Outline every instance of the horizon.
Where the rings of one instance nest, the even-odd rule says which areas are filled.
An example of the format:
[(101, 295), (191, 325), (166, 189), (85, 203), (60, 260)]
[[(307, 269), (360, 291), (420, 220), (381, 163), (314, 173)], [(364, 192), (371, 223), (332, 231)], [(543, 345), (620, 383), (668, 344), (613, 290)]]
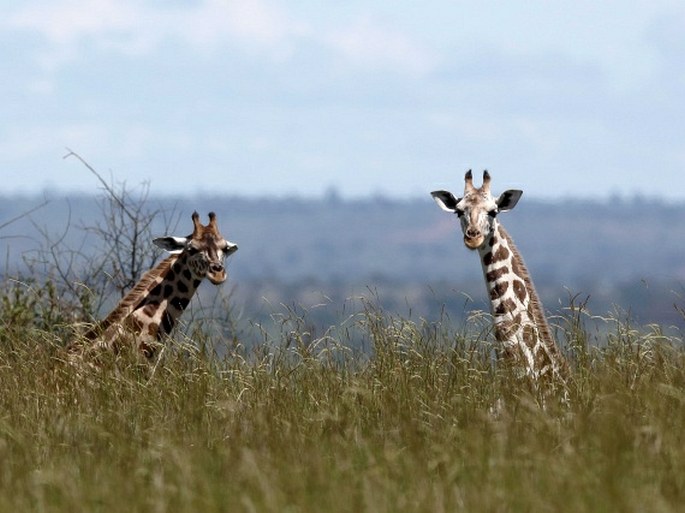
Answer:
[[(173, 192), (155, 192), (151, 184), (142, 183), (134, 184), (119, 182), (112, 184), (117, 187), (125, 184), (127, 192), (137, 194), (147, 191), (147, 199), (163, 201), (176, 199), (189, 200), (196, 198), (210, 198), (214, 197), (229, 198), (241, 201), (289, 201), (316, 202), (371, 203), (375, 201), (383, 201), (399, 203), (425, 202), (432, 205), (434, 202), (429, 193), (437, 187), (425, 192), (411, 195), (394, 195), (383, 192), (374, 192), (363, 195), (346, 195), (334, 187), (318, 193), (295, 192), (289, 193), (271, 194), (266, 197), (259, 194), (206, 191), (197, 191), (189, 193)], [(685, 204), (685, 197), (665, 197), (655, 194), (645, 194), (640, 192), (626, 193), (615, 192), (611, 193), (590, 195), (539, 196), (528, 193), (523, 189), (523, 199), (537, 203), (555, 203), (560, 201), (576, 203), (589, 203), (599, 205), (605, 205), (611, 203), (626, 204), (635, 202), (673, 206)], [(94, 187), (92, 191), (77, 189), (46, 188), (39, 190), (9, 191), (0, 191), (0, 197), (11, 199), (32, 199), (49, 201), (74, 198), (96, 199), (101, 196), (108, 196), (103, 187)], [(461, 195), (461, 183), (450, 190), (456, 195)], [(494, 195), (504, 192), (495, 189)]]

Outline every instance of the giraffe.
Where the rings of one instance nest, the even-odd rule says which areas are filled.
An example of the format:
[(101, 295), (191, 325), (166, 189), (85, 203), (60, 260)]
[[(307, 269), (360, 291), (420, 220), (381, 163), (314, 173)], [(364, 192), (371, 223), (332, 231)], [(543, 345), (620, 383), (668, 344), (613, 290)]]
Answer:
[(430, 193), (440, 208), (459, 217), (466, 247), (478, 251), (489, 297), (494, 326), (495, 337), (499, 344), (498, 354), (517, 366), (521, 366), (536, 388), (540, 381), (559, 382), (565, 387), (568, 376), (568, 364), (553, 337), (545, 317), (543, 309), (526, 266), (512, 239), (498, 220), (497, 215), (514, 208), (522, 195), (522, 190), (507, 190), (496, 199), (492, 195), (490, 189), (491, 176), (484, 170), (482, 188), (474, 187), (472, 174), (470, 170), (465, 175), (464, 197), (458, 198), (448, 191), (440, 190)]
[(85, 334), (84, 339), (95, 341), (95, 347), (111, 349), (117, 352), (123, 344), (132, 342), (148, 360), (153, 360), (160, 342), (170, 333), (205, 276), (215, 285), (223, 283), (228, 278), (223, 262), (225, 256), (230, 255), (238, 249), (237, 245), (224, 239), (218, 230), (215, 212), (209, 212), (209, 224), (202, 225), (199, 214), (194, 211), (192, 218), (194, 226), (192, 234), (187, 237), (164, 236), (153, 240), (154, 244), (172, 253), (155, 267), (146, 273), (104, 320), (97, 324)]

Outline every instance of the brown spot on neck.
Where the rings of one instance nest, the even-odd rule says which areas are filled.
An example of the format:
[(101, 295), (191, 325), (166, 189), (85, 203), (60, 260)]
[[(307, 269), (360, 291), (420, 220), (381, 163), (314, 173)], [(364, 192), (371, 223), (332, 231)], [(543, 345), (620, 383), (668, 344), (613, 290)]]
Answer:
[(504, 266), (491, 271), (486, 273), (486, 280), (491, 283), (498, 281), (501, 277), (506, 275), (510, 272), (508, 267)]
[(497, 316), (515, 312), (516, 310), (516, 305), (512, 299), (508, 298), (499, 303), (495, 308), (494, 313)]
[(507, 340), (512, 337), (515, 332), (519, 329), (521, 322), (521, 313), (515, 315), (513, 319), (509, 320), (503, 320), (495, 324), (495, 337), (497, 341), (502, 342)]
[(495, 300), (501, 297), (505, 294), (509, 287), (509, 283), (505, 281), (496, 282), (490, 291), (490, 296), (491, 300)]
[(494, 252), (489, 252), (484, 255), (483, 259), (483, 263), (487, 266), (506, 260), (510, 254), (509, 250), (504, 245), (500, 245), (500, 247)]
[(513, 284), (513, 289), (516, 296), (522, 304), (524, 303), (528, 296), (525, 284), (522, 280), (518, 279), (514, 279)]

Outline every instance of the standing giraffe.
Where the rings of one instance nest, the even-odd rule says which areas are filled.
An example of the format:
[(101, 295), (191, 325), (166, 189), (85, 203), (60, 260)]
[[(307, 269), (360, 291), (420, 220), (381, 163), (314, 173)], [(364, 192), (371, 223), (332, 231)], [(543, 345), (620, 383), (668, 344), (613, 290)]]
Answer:
[(497, 214), (514, 208), (522, 194), (522, 190), (507, 190), (496, 199), (490, 193), (490, 174), (484, 171), (482, 188), (474, 188), (471, 170), (465, 174), (465, 189), (463, 198), (455, 198), (452, 193), (442, 190), (431, 192), (432, 196), (442, 209), (459, 217), (466, 247), (472, 250), (478, 250), (489, 296), (496, 340), (501, 344), (500, 354), (517, 365), (521, 365), (534, 383), (551, 379), (565, 383), (568, 376), (568, 364), (553, 338), (538, 297), (527, 269), (520, 254), (509, 235), (497, 219)]
[(143, 355), (150, 359), (154, 357), (159, 344), (172, 330), (177, 320), (186, 308), (199, 285), (206, 276), (215, 286), (222, 283), (228, 278), (223, 264), (224, 257), (236, 251), (239, 246), (224, 239), (218, 230), (215, 213), (209, 212), (209, 225), (203, 226), (198, 213), (194, 212), (192, 216), (194, 227), (192, 234), (187, 237), (163, 237), (155, 239), (154, 243), (172, 254), (145, 274), (109, 315), (85, 334), (86, 340), (96, 340), (96, 346), (109, 348), (117, 351), (123, 343), (134, 343)]

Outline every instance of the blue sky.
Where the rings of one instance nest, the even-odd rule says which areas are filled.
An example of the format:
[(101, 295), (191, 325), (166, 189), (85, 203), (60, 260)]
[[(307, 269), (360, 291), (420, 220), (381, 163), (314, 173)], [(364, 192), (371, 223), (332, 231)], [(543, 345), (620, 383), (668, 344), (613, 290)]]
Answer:
[(70, 147), (105, 175), (133, 186), (147, 180), (152, 194), (211, 192), (250, 195), (319, 195), (334, 187), (345, 196), (385, 195), (414, 198), (437, 188), (460, 190), (465, 169), (491, 170), (494, 190), (517, 187), (536, 197), (635, 195), (685, 199), (685, 3), (679, 0), (527, 2), (385, 1), (176, 0), (65, 0), (0, 2), (0, 94), (0, 193), (41, 191), (48, 187), (97, 193), (97, 183), (75, 159), (61, 159)]

